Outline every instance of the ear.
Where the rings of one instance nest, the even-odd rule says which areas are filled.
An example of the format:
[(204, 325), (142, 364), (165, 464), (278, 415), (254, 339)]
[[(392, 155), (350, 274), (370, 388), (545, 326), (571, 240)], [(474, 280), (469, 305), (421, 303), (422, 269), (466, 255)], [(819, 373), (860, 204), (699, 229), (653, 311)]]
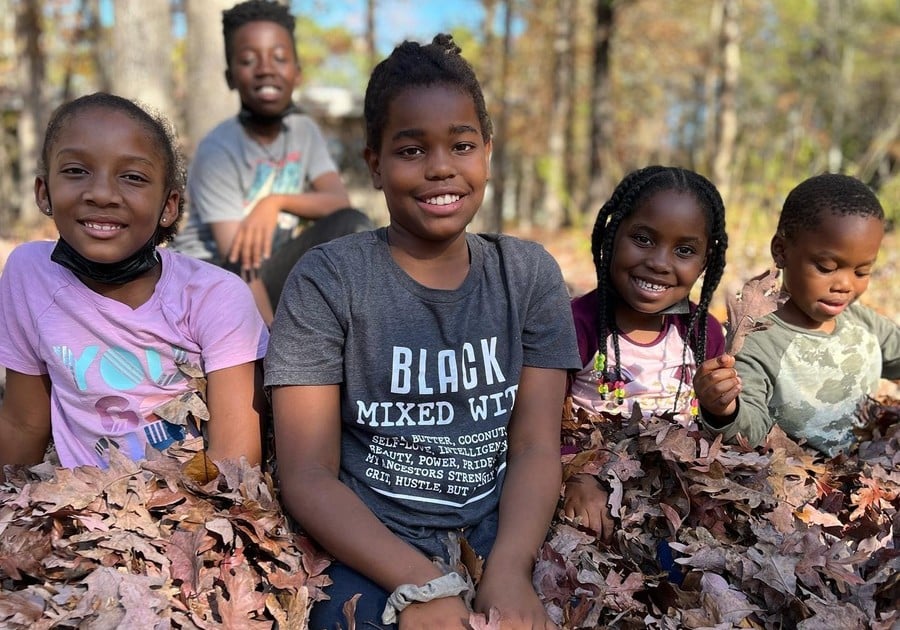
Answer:
[(224, 76), (229, 90), (235, 90), (235, 85), (232, 73), (229, 66), (224, 72)]
[(781, 269), (784, 267), (785, 251), (785, 242), (784, 237), (776, 233), (773, 237), (770, 244), (770, 250), (774, 263), (775, 261), (776, 268)]
[(486, 163), (486, 180), (490, 180), (491, 174), (491, 161), (493, 146), (492, 142), (492, 138), (489, 138), (485, 145)]
[(49, 193), (45, 180), (41, 177), (35, 177), (34, 189), (35, 201), (38, 207), (43, 214), (48, 214), (48, 209), (50, 209), (51, 205)]
[(180, 198), (180, 194), (176, 191), (170, 191), (165, 202), (159, 221), (159, 225), (163, 227), (171, 227), (178, 218), (178, 210)]
[(380, 170), (380, 160), (378, 155), (374, 150), (367, 146), (363, 152), (363, 157), (368, 166), (372, 181), (373, 187), (378, 190), (382, 190), (382, 182)]

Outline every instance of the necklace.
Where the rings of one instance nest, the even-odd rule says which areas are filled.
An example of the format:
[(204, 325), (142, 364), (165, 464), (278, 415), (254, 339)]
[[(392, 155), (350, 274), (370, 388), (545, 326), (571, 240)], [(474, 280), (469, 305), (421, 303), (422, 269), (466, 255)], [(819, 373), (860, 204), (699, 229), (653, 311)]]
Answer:
[[(253, 134), (249, 130), (245, 130), (248, 136), (253, 142), (263, 153), (276, 170), (276, 175), (283, 167), (286, 161), (288, 146), (287, 135), (287, 128), (282, 122), (277, 138), (270, 144), (266, 144), (262, 142)], [(279, 160), (276, 156), (270, 149), (277, 141), (280, 136), (282, 146), (281, 149), (281, 157)]]

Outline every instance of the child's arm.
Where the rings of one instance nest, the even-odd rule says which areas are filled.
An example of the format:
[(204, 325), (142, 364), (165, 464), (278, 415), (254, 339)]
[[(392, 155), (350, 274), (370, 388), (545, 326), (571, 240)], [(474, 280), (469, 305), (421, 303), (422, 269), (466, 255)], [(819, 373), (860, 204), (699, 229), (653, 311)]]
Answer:
[(6, 374), (6, 389), (4, 398), (0, 407), (0, 480), (5, 480), (2, 467), (9, 464), (23, 464), (28, 465), (40, 463), (43, 459), (51, 435), (50, 392), (50, 381), (48, 375), (29, 375), (7, 369)]
[(335, 172), (326, 172), (311, 182), (311, 190), (295, 194), (271, 194), (259, 200), (242, 221), (216, 224), (211, 227), (220, 252), (228, 252), (228, 261), (232, 263), (240, 262), (243, 269), (257, 269), (271, 254), (272, 235), (276, 227), (279, 212), (285, 211), (305, 219), (316, 219), (326, 216), (339, 209), (350, 206), (350, 200), (339, 174)]
[(532, 584), (532, 572), (537, 553), (547, 534), (559, 495), (561, 480), (560, 444), (561, 416), (566, 380), (565, 370), (536, 368), (527, 366), (523, 368), (509, 429), (509, 450), (507, 456), (507, 470), (500, 501), (498, 532), (476, 595), (475, 610), (488, 614), (491, 607), (497, 607), (506, 622), (530, 628), (554, 628)]
[[(288, 511), (313, 538), (341, 562), (368, 577), (390, 593), (403, 584), (422, 585), (442, 575), (438, 568), (422, 553), (393, 534), (350, 489), (339, 480), (341, 422), (339, 385), (303, 385), (273, 387), (272, 394), (279, 475), (283, 501)], [(448, 597), (421, 604), (414, 604), (400, 612), (400, 627), (463, 628), (469, 611), (460, 597)]]
[(563, 509), (566, 516), (571, 519), (580, 519), (581, 524), (597, 533), (598, 537), (605, 541), (610, 541), (614, 525), (608, 505), (608, 493), (594, 476), (589, 474), (577, 474), (568, 479), (565, 486), (564, 501)]
[(208, 428), (208, 456), (213, 460), (246, 458), (250, 466), (261, 462), (261, 439), (263, 400), (261, 374), (257, 361), (243, 364), (210, 372), (207, 376), (207, 401), (210, 417)]

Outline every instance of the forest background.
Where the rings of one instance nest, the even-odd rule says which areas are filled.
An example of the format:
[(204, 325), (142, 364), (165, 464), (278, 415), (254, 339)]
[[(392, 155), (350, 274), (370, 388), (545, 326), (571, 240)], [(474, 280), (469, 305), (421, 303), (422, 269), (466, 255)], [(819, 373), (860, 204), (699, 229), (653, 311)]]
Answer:
[[(495, 127), (492, 187), (473, 229), (512, 232), (542, 242), (557, 257), (574, 294), (595, 286), (588, 239), (596, 212), (624, 173), (654, 162), (691, 168), (711, 178), (725, 197), (730, 244), (727, 269), (715, 311), (724, 317), (723, 297), (769, 265), (768, 241), (785, 194), (802, 179), (827, 170), (859, 176), (876, 190), (893, 225), (900, 219), (900, 6), (896, 0), (474, 0), (463, 1), (409, 0), (296, 0), (290, 4), (297, 17), (296, 37), (304, 78), (296, 99), (326, 129), (355, 203), (381, 224), (387, 222), (383, 201), (370, 186), (362, 159), (361, 97), (371, 67), (405, 37), (427, 42), (438, 30), (452, 33), (481, 78)], [(215, 124), (236, 112), (239, 100), (225, 86), (220, 14), (235, 0), (0, 0), (0, 268), (10, 248), (25, 239), (56, 236), (33, 202), (33, 181), (41, 133), (54, 106), (79, 95), (103, 89), (138, 99), (164, 112), (175, 124), (189, 160), (196, 142)], [(900, 311), (898, 237), (890, 230), (865, 301), (895, 319)], [(414, 17), (430, 7), (452, 16), (425, 33)], [(335, 20), (337, 4), (347, 17)]]

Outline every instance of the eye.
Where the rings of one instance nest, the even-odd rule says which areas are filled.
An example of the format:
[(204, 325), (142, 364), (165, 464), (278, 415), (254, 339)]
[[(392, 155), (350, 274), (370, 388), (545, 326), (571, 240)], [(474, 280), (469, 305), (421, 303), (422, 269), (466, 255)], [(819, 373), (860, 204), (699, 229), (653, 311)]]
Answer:
[(652, 241), (646, 234), (638, 233), (631, 236), (632, 240), (638, 245), (642, 247), (647, 247), (652, 245)]
[(140, 173), (130, 172), (122, 174), (122, 178), (134, 183), (147, 183), (150, 181), (147, 177)]
[(825, 274), (829, 274), (834, 272), (837, 268), (832, 268), (825, 265), (821, 263), (814, 263), (816, 270), (820, 273)]
[(60, 168), (59, 173), (66, 175), (80, 175), (87, 174), (87, 171), (83, 167), (75, 165), (68, 165)]
[(856, 270), (856, 275), (861, 278), (865, 277), (869, 277), (871, 275), (872, 271), (871, 269), (859, 269), (861, 270)]
[(477, 144), (470, 142), (460, 142), (455, 144), (453, 148), (454, 152), (459, 153), (468, 153), (477, 150)]
[(677, 246), (675, 250), (676, 255), (683, 258), (688, 258), (696, 255), (697, 251), (693, 247), (689, 246)]
[(419, 156), (424, 154), (424, 150), (420, 147), (416, 146), (406, 146), (399, 148), (396, 152), (396, 154), (402, 157), (410, 158)]

